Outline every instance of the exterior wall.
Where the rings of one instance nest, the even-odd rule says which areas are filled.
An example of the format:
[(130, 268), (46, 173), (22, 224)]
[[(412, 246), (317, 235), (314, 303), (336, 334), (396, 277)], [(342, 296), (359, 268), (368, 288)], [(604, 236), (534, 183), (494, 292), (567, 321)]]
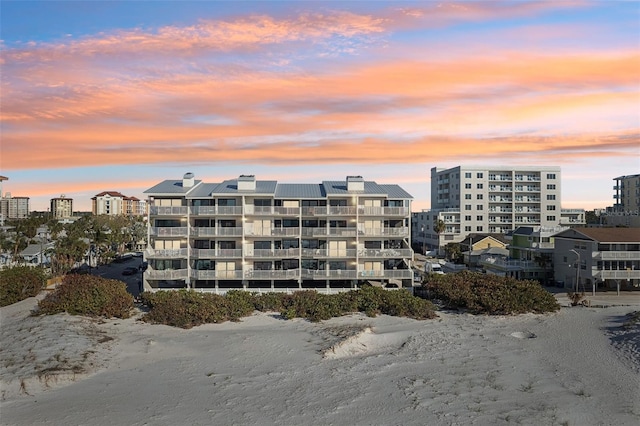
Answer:
[(583, 226), (586, 224), (585, 211), (584, 209), (561, 209), (560, 218), (560, 226)]
[(414, 255), (410, 245), (411, 227), (410, 199), (396, 199), (356, 192), (344, 196), (331, 194), (321, 198), (277, 198), (272, 194), (231, 193), (217, 194), (205, 198), (182, 195), (154, 194), (147, 191), (150, 196), (149, 215), (149, 244), (144, 253), (149, 265), (145, 273), (145, 289), (151, 291), (163, 288), (195, 288), (204, 291), (224, 292), (230, 289), (244, 289), (254, 291), (286, 291), (291, 289), (320, 288), (330, 291), (354, 288), (370, 280), (410, 286), (414, 277), (410, 265)]

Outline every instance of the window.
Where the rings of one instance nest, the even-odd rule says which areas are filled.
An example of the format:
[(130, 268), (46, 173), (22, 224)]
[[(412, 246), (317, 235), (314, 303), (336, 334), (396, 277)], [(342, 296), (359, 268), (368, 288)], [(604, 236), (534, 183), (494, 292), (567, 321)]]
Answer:
[(465, 178), (471, 178), (472, 176), (471, 172), (466, 172), (465, 174)]
[(556, 206), (554, 205), (549, 205), (546, 207), (547, 211), (552, 211), (556, 210)]
[(482, 215), (478, 215), (476, 218), (477, 221), (483, 221), (483, 217)]
[(472, 220), (472, 216), (470, 215), (466, 215), (465, 217), (465, 221), (470, 221)]
[(472, 228), (471, 226), (465, 226), (465, 231), (466, 231), (470, 232)]
[(476, 229), (476, 231), (482, 232), (483, 230), (483, 226), (477, 226)]
[(482, 200), (483, 198), (483, 194), (477, 194), (477, 198), (478, 200)]
[(556, 185), (554, 184), (547, 184), (547, 186), (546, 186), (548, 190), (554, 190), (556, 189)]
[(483, 185), (482, 183), (478, 183), (477, 185), (477, 189), (483, 189)]
[(481, 211), (483, 210), (483, 206), (482, 204), (478, 204), (476, 207), (477, 210)]
[(483, 179), (483, 174), (484, 173), (481, 172), (477, 173), (477, 178), (481, 179), (482, 177)]
[(556, 219), (556, 217), (554, 216), (547, 216), (547, 221), (555, 221)]
[(465, 194), (465, 199), (470, 199), (472, 198), (471, 194)]
[(471, 210), (471, 205), (467, 205), (469, 204), (465, 205), (465, 210)]
[(547, 197), (546, 195), (547, 200), (555, 200), (556, 198), (557, 197), (553, 194), (547, 194)]
[(472, 185), (471, 187), (471, 183), (466, 183), (465, 186), (466, 189), (471, 189)]
[(556, 179), (556, 175), (551, 173), (548, 173), (547, 175), (547, 179)]

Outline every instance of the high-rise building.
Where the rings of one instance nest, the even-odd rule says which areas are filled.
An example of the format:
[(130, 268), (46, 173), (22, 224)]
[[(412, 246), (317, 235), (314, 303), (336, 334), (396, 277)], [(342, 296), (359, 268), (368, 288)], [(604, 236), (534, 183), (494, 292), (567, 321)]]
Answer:
[(149, 244), (144, 256), (149, 264), (144, 276), (145, 289), (150, 291), (166, 288), (194, 288), (206, 291), (224, 292), (230, 289), (246, 289), (254, 291), (285, 291), (293, 289), (314, 288), (329, 292), (355, 288), (364, 283), (410, 286), (413, 278), (410, 266), (413, 255), (409, 242), (410, 228), (411, 195), (397, 185), (365, 181), (361, 176), (348, 176), (344, 181), (324, 181), (318, 184), (287, 184), (269, 180), (256, 180), (254, 175), (245, 175), (218, 183), (204, 183), (188, 172), (182, 180), (166, 180), (144, 192), (149, 198)]
[(614, 178), (616, 182), (613, 188), (615, 192), (614, 197), (615, 200), (613, 210), (619, 212), (633, 212), (637, 215), (640, 208), (640, 174), (633, 175), (627, 175)]
[(559, 167), (459, 166), (450, 169), (431, 168), (431, 210), (425, 213), (426, 223), (414, 224), (424, 230), (424, 238), (430, 248), (438, 248), (450, 243), (462, 241), (469, 233), (506, 233), (522, 225), (552, 227), (559, 225), (562, 216), (561, 205), (561, 172)]
[(50, 199), (50, 205), (51, 213), (53, 218), (68, 218), (73, 216), (73, 199), (69, 198), (66, 198), (64, 194), (59, 197)]
[(5, 219), (21, 219), (29, 217), (30, 212), (29, 205), (29, 197), (12, 197), (10, 193), (6, 193), (4, 197), (0, 197), (0, 215)]

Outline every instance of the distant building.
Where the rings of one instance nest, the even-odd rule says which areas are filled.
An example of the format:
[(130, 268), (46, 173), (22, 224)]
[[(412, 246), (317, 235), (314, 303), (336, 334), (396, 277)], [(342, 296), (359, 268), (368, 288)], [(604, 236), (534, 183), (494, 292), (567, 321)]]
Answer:
[(437, 250), (441, 253), (444, 246), (450, 243), (460, 243), (471, 233), (508, 233), (520, 226), (533, 226), (554, 227), (562, 224), (583, 225), (585, 216), (584, 209), (561, 209), (561, 167), (551, 166), (458, 166), (450, 169), (431, 168), (431, 210), (423, 211), (413, 224), (415, 233), (419, 228), (424, 235), (419, 236), (421, 244), (426, 244), (426, 250)]
[(68, 218), (73, 216), (73, 199), (67, 198), (63, 195), (59, 196), (61, 197), (50, 199), (50, 206), (52, 217), (57, 219), (64, 218)]
[(96, 215), (141, 215), (146, 214), (146, 209), (141, 211), (140, 204), (141, 202), (138, 198), (126, 196), (116, 191), (103, 191), (92, 198), (92, 213)]
[(554, 262), (555, 280), (566, 288), (581, 291), (589, 291), (595, 288), (604, 289), (640, 289), (640, 231), (623, 228), (576, 228), (563, 231), (555, 235)]
[(29, 217), (30, 212), (29, 205), (29, 197), (12, 197), (10, 193), (7, 193), (4, 197), (0, 198), (0, 214), (3, 218), (8, 219), (21, 219)]
[(633, 175), (627, 175), (614, 178), (616, 185), (612, 186), (615, 192), (613, 196), (615, 201), (612, 207), (609, 207), (605, 210), (600, 212), (600, 223), (609, 226), (614, 226), (631, 227), (636, 228), (640, 227), (640, 173)]

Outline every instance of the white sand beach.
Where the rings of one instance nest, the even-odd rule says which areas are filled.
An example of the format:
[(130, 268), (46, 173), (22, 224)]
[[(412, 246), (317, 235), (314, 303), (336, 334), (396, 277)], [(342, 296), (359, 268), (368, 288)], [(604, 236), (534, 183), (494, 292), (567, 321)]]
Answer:
[(640, 328), (622, 326), (626, 314), (639, 310), (640, 306), (586, 307), (564, 308), (556, 314), (489, 317), (439, 312), (438, 319), (421, 321), (385, 316), (373, 318), (355, 314), (315, 324), (301, 319), (285, 321), (276, 314), (257, 313), (236, 323), (202, 326), (187, 330), (143, 323), (136, 319), (100, 321), (66, 315), (29, 317), (35, 297), (1, 309), (1, 349), (0, 354), (1, 390), (0, 422), (4, 425), (505, 425), (640, 425)]

